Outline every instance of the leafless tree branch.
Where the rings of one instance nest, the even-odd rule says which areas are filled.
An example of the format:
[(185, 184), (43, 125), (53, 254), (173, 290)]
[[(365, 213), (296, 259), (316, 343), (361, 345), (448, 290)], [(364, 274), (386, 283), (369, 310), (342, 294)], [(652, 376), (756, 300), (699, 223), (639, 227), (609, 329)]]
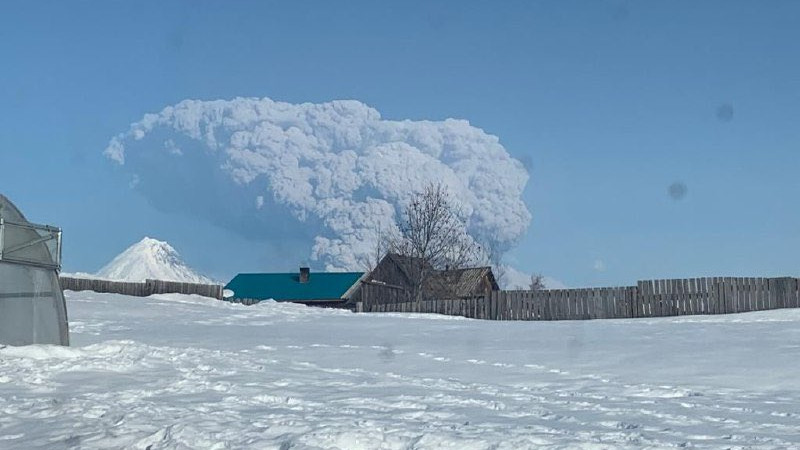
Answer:
[(413, 296), (419, 302), (422, 298), (422, 289), (434, 271), (441, 270), (462, 268), (475, 263), (480, 255), (481, 249), (466, 231), (466, 218), (461, 205), (454, 201), (441, 183), (431, 183), (421, 192), (414, 195), (404, 210), (399, 225), (400, 234), (390, 244), (391, 251), (408, 257), (413, 287)]
[(532, 274), (529, 288), (533, 291), (542, 290), (546, 288), (544, 281), (544, 276), (540, 274)]

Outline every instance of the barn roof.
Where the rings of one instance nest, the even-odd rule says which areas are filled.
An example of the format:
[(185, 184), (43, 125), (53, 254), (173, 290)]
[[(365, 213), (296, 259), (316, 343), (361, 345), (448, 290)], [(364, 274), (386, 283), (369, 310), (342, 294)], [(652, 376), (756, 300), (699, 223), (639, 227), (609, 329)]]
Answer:
[(434, 271), (433, 267), (423, 259), (414, 257), (401, 255), (396, 253), (388, 253), (382, 262), (382, 264), (387, 263), (394, 264), (405, 277), (407, 281), (413, 279), (414, 269), (418, 270), (422, 269), (422, 264), (425, 264), (426, 268), (431, 271)]
[(437, 271), (430, 277), (428, 290), (434, 295), (439, 294), (444, 298), (448, 296), (461, 297), (468, 297), (473, 295), (480, 290), (482, 281), (487, 277), (492, 284), (492, 288), (495, 290), (499, 289), (493, 275), (492, 271), (490, 267), (479, 267), (475, 268), (469, 268)]
[[(479, 267), (458, 269), (436, 270), (428, 263), (426, 263), (420, 258), (406, 256), (394, 253), (388, 253), (382, 260), (370, 276), (371, 281), (393, 283), (407, 288), (414, 278), (413, 273), (420, 270), (422, 263), (426, 265), (429, 272), (425, 287), (426, 295), (442, 298), (465, 297), (471, 297), (484, 290), (484, 279), (490, 283), (493, 290), (500, 290), (490, 267)], [(405, 280), (380, 279), (381, 276), (386, 276), (386, 267), (395, 267)], [(375, 273), (380, 273), (376, 278)]]
[(285, 301), (326, 301), (339, 300), (345, 298), (345, 294), (359, 281), (363, 274), (362, 272), (324, 272), (310, 273), (308, 282), (300, 283), (299, 273), (253, 273), (239, 274), (224, 287), (234, 292), (233, 298), (240, 299), (245, 299)]

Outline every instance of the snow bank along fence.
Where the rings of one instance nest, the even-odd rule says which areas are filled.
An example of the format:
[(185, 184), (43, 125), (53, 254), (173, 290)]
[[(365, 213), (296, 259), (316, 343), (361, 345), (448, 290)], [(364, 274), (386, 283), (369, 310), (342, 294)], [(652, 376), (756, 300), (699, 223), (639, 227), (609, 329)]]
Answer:
[(221, 285), (178, 282), (148, 279), (143, 282), (126, 282), (95, 279), (60, 277), (61, 289), (76, 291), (90, 290), (100, 293), (111, 293), (142, 297), (157, 294), (175, 293), (186, 294), (194, 294), (219, 299), (223, 299), (223, 286)]
[(595, 288), (527, 291), (495, 291), (490, 296), (458, 299), (438, 299), (415, 302), (408, 302), (402, 290), (384, 285), (366, 284), (362, 286), (362, 301), (355, 305), (356, 312), (416, 312), (463, 316), (471, 318), (494, 320), (568, 320), (655, 317), (702, 314), (722, 314), (775, 309), (800, 307), (800, 280), (796, 278), (734, 278), (715, 277), (709, 278), (675, 279), (639, 281), (636, 287)]

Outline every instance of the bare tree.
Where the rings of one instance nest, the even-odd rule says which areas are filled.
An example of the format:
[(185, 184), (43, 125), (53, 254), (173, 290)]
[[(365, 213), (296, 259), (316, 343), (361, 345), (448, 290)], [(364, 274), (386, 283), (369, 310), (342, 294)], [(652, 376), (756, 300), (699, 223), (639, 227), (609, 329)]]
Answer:
[(508, 270), (508, 266), (503, 261), (504, 251), (496, 244), (499, 240), (496, 234), (481, 241), (481, 247), (479, 253), (479, 264), (489, 266), (491, 267), (495, 280), (500, 287), (504, 286)]
[(461, 205), (452, 199), (444, 186), (437, 183), (427, 185), (422, 192), (415, 194), (404, 210), (399, 225), (400, 234), (393, 240), (391, 250), (407, 258), (409, 274), (412, 282), (412, 296), (417, 301), (421, 301), (424, 287), (433, 273), (438, 270), (462, 268), (476, 261), (482, 250), (466, 231), (466, 222)]
[(505, 285), (506, 280), (507, 266), (499, 262), (491, 262), (490, 260), (489, 266), (491, 267), (492, 273), (494, 277), (496, 282), (502, 289)]
[(360, 265), (367, 272), (372, 272), (377, 266), (385, 255), (390, 251), (394, 251), (393, 247), (398, 238), (390, 231), (385, 231), (379, 222), (375, 226), (373, 232), (373, 237), (374, 241), (369, 251), (361, 261)]
[(546, 287), (544, 281), (544, 276), (540, 274), (532, 274), (530, 283), (529, 288), (533, 291), (544, 290)]

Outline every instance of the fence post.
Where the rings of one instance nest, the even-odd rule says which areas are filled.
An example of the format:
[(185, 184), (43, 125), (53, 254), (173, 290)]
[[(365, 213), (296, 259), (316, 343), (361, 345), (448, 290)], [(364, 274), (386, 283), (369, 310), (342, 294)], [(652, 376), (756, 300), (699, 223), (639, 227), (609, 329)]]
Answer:
[(719, 314), (719, 281), (718, 277), (713, 277), (708, 279), (709, 301), (709, 314)]
[(644, 298), (646, 294), (645, 289), (645, 280), (641, 280), (637, 282), (637, 289), (636, 296), (632, 299), (631, 306), (631, 317), (636, 318), (640, 316), (639, 310), (640, 306), (639, 305), (644, 303)]

